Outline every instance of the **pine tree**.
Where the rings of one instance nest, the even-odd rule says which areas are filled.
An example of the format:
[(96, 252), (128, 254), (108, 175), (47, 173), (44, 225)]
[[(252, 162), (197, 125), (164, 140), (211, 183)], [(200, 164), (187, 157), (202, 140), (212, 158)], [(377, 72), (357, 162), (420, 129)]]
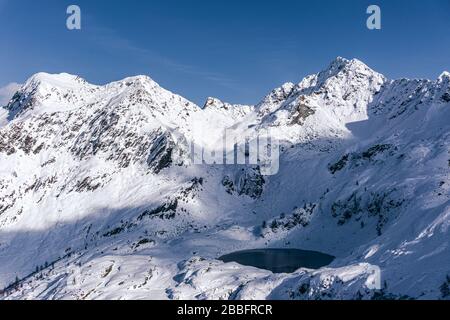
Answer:
[(278, 224), (276, 220), (272, 220), (274, 221), (272, 222), (270, 227), (272, 228), (270, 229), (277, 229), (278, 228)]
[(450, 294), (449, 281), (445, 282), (444, 282), (440, 288), (441, 293), (443, 298), (446, 298), (450, 296)]

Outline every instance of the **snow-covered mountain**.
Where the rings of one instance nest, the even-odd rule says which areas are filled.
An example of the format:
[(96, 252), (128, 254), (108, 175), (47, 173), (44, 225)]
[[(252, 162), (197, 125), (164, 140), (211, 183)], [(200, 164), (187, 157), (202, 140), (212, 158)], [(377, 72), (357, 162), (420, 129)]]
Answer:
[[(287, 83), (274, 90), (254, 106), (232, 105), (210, 97), (202, 108), (164, 89), (147, 76), (132, 77), (103, 86), (92, 85), (79, 77), (66, 74), (53, 75), (41, 73), (30, 78), (0, 112), (0, 284), (4, 299), (357, 299), (395, 298), (437, 299), (450, 297), (450, 74), (446, 71), (436, 80), (390, 80), (359, 61), (337, 58), (323, 72), (307, 77), (297, 84)], [(265, 177), (257, 165), (193, 165), (190, 146), (194, 143), (213, 151), (221, 149), (224, 129), (235, 137), (255, 137), (269, 129), (272, 136), (281, 142), (279, 174)], [(317, 270), (300, 269), (291, 274), (280, 274), (216, 260), (221, 255), (242, 249), (266, 247), (317, 250), (337, 257), (330, 266)], [(374, 268), (381, 268), (382, 287), (379, 291), (371, 289)]]

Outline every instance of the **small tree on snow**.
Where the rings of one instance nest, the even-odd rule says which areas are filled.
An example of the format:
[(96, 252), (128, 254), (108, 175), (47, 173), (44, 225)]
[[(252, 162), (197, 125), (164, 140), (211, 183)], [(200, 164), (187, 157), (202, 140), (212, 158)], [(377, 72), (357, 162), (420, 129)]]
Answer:
[[(441, 293), (443, 298), (446, 298), (450, 296), (450, 292), (449, 283), (450, 281), (445, 281), (447, 282), (444, 282), (440, 288)], [(450, 279), (446, 279), (449, 280), (450, 280)]]

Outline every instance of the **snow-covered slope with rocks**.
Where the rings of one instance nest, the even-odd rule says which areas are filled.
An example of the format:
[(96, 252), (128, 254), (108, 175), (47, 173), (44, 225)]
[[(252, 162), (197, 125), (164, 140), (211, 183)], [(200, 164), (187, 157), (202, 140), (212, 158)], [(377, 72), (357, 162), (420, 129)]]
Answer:
[[(297, 84), (287, 83), (273, 91), (254, 106), (232, 105), (210, 97), (202, 108), (162, 88), (147, 76), (137, 76), (103, 86), (92, 85), (77, 76), (38, 74), (29, 79), (0, 113), (0, 287), (3, 299), (372, 299), (382, 298), (448, 299), (450, 294), (450, 74), (446, 71), (436, 80), (389, 80), (357, 60), (337, 58), (324, 71), (306, 78)], [(280, 142), (280, 171), (274, 176), (263, 176), (258, 166), (232, 165), (193, 165), (190, 147), (193, 142), (213, 151), (221, 149), (224, 129), (235, 137), (255, 137), (268, 129)], [(316, 270), (301, 269), (291, 274), (280, 274), (216, 260), (220, 256), (237, 250), (264, 247), (314, 249), (337, 257), (329, 267)], [(381, 268), (382, 289), (373, 290), (373, 268)]]

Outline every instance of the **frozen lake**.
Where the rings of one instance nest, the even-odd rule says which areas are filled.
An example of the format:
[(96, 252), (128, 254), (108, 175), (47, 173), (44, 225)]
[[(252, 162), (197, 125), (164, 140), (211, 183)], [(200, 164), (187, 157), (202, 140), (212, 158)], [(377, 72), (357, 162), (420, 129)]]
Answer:
[(295, 249), (254, 249), (250, 250), (240, 251), (228, 254), (221, 257), (218, 259), (226, 263), (235, 262), (244, 265), (272, 271), (274, 273), (291, 273), (300, 268), (317, 269), (329, 265), (336, 257), (319, 252)]

